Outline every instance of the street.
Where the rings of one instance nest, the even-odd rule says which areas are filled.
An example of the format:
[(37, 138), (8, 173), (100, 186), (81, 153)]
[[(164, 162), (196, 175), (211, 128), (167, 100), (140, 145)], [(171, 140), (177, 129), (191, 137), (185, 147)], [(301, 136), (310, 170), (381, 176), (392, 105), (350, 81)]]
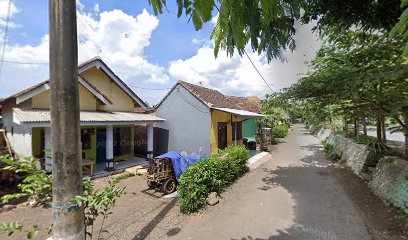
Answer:
[(272, 157), (268, 159), (257, 168), (242, 178), (226, 192), (218, 205), (209, 208), (204, 213), (192, 218), (173, 239), (342, 239), (404, 239), (397, 229), (391, 229), (397, 225), (383, 203), (371, 193), (365, 183), (347, 171), (334, 166), (325, 160), (325, 156), (319, 145), (319, 140), (313, 136), (301, 125), (295, 125), (294, 129), (279, 147), (272, 153)]

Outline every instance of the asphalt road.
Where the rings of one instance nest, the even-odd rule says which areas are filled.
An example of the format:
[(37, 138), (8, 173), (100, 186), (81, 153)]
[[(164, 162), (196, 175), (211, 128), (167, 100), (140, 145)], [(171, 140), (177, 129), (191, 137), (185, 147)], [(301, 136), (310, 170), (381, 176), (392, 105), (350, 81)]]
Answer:
[[(339, 176), (338, 171), (347, 171), (333, 166), (326, 161), (319, 145), (320, 141), (300, 125), (295, 125), (294, 129), (279, 147), (273, 151), (272, 156), (238, 181), (224, 194), (219, 204), (190, 219), (171, 239), (303, 239), (345, 239), (349, 240), (382, 239), (402, 239), (401, 236), (392, 236), (393, 233), (387, 233), (388, 229), (382, 222), (390, 222), (387, 210), (381, 210), (385, 206), (368, 191), (365, 184), (350, 173)], [(355, 187), (351, 191), (347, 185)], [(363, 210), (368, 209), (369, 214)]]
[[(386, 133), (387, 140), (395, 141), (399, 142), (403, 142), (405, 141), (405, 137), (402, 132), (397, 132), (391, 133), (391, 131), (387, 130)], [(376, 128), (374, 127), (368, 127), (367, 130), (367, 135), (374, 137), (378, 136), (377, 135)]]

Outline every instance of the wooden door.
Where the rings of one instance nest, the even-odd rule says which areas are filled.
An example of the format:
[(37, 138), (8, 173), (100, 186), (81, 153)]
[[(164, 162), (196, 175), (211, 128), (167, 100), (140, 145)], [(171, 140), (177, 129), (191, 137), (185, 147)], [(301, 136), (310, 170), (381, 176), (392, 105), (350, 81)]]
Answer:
[(227, 147), (227, 123), (225, 122), (219, 122), (218, 125), (218, 149), (223, 149)]

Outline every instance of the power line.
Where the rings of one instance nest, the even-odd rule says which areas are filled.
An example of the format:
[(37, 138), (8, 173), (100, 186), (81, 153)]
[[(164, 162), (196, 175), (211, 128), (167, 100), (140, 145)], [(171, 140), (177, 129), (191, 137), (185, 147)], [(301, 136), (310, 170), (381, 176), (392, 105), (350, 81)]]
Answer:
[(14, 64), (29, 65), (47, 65), (50, 63), (46, 62), (28, 62), (12, 61), (4, 60), (1, 62), (5, 63)]
[[(274, 91), (270, 86), (263, 76), (262, 75), (255, 65), (252, 61), (251, 59), (245, 50), (244, 48), (244, 51), (247, 57), (251, 63), (252, 65), (255, 69), (259, 75), (271, 91)], [(218, 13), (220, 12), (220, 8), (215, 4), (215, 6), (218, 11)], [(232, 30), (232, 27), (229, 21), (229, 26)]]
[(274, 91), (262, 75), (255, 65), (252, 61), (251, 59), (245, 50), (244, 48), (244, 52), (251, 63), (252, 65), (255, 69), (259, 75), (271, 91)]
[(6, 21), (4, 32), (3, 40), (2, 51), (0, 63), (0, 80), (1, 78), (1, 77), (3, 66), (5, 51), (7, 39), (8, 33), (8, 28), (11, 12), (11, 6), (12, 0), (9, 0), (8, 3), (8, 8), (7, 12)]
[(133, 88), (141, 89), (146, 90), (160, 90), (158, 91), (170, 90), (171, 88), (172, 87), (166, 88), (152, 88), (140, 87), (131, 85), (127, 85)]

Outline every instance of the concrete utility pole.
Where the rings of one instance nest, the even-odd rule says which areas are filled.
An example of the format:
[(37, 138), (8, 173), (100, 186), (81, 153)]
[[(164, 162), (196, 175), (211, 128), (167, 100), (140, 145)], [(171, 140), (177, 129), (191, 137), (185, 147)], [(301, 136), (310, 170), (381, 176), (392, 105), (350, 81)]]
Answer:
[(84, 213), (83, 209), (69, 201), (75, 196), (82, 195), (82, 176), (80, 146), (79, 96), (78, 75), (78, 58), (77, 35), (76, 12), (76, 0), (49, 0), (50, 22), (50, 74), (51, 96), (51, 115), (52, 159), (53, 197), (53, 240), (81, 240), (85, 239), (84, 226)]

